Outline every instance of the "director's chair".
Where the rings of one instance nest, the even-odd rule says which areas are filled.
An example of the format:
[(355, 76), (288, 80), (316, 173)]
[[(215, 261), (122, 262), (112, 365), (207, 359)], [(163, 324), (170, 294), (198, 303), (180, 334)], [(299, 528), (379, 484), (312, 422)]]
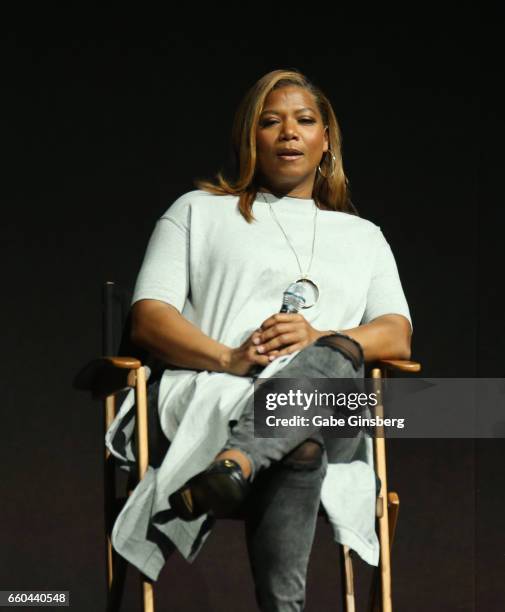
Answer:
[[(129, 324), (128, 315), (130, 308), (129, 295), (118, 290), (114, 282), (105, 282), (102, 292), (102, 351), (105, 356), (92, 360), (81, 369), (74, 379), (74, 388), (91, 392), (92, 398), (102, 400), (104, 407), (103, 436), (114, 420), (116, 412), (116, 401), (119, 394), (131, 388), (135, 388), (135, 439), (137, 455), (137, 474), (130, 473), (127, 486), (127, 495), (130, 495), (137, 483), (143, 478), (149, 463), (149, 421), (158, 417), (148, 411), (147, 379), (145, 366), (148, 354), (132, 344), (129, 338)], [(375, 470), (380, 482), (380, 490), (377, 497), (376, 512), (380, 550), (380, 562), (374, 573), (370, 591), (369, 612), (392, 612), (390, 555), (399, 513), (399, 497), (397, 493), (388, 490), (384, 431), (377, 430), (373, 439)], [(115, 459), (107, 448), (104, 454), (104, 480), (105, 546), (107, 590), (107, 612), (119, 612), (127, 565), (127, 561), (115, 552), (111, 543), (112, 527), (127, 498), (116, 498)], [(374, 392), (378, 393), (379, 401), (372, 416), (384, 417), (382, 397), (384, 381), (394, 372), (417, 373), (422, 369), (418, 362), (404, 360), (381, 360), (366, 364), (366, 376), (372, 379)], [(342, 608), (347, 612), (355, 612), (355, 600), (352, 555), (349, 546), (339, 545), (342, 592)], [(153, 582), (141, 573), (141, 603), (143, 612), (154, 612)], [(154, 379), (152, 373), (149, 382)], [(321, 506), (320, 513), (325, 514)]]

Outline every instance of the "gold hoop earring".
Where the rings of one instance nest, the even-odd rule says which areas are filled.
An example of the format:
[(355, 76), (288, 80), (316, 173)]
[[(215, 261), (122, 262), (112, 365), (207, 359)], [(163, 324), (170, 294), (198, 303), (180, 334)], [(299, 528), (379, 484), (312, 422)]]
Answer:
[(336, 158), (331, 149), (330, 150), (329, 148), (327, 152), (331, 154), (332, 161), (331, 162), (331, 169), (328, 175), (326, 175), (322, 173), (320, 165), (318, 165), (318, 170), (320, 174), (323, 178), (328, 178), (332, 176), (334, 174), (336, 166)]

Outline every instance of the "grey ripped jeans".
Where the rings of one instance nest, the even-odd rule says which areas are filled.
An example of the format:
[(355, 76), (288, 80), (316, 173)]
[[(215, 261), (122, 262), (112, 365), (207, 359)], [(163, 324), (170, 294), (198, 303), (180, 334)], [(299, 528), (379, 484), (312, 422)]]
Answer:
[[(257, 602), (262, 612), (297, 612), (304, 609), (307, 568), (314, 535), (320, 502), (321, 486), (327, 470), (328, 462), (350, 461), (359, 442), (358, 438), (339, 438), (329, 454), (326, 449), (321, 433), (316, 429), (299, 428), (299, 437), (279, 438), (254, 438), (253, 397), (235, 425), (223, 449), (237, 448), (249, 457), (252, 464), (252, 490), (245, 503), (245, 525), (249, 557), (255, 584)], [(320, 339), (299, 352), (286, 366), (274, 374), (271, 378), (364, 378), (364, 360), (361, 346), (348, 336), (337, 335)], [(303, 453), (308, 439), (317, 452)]]
[[(352, 454), (356, 441), (350, 438), (334, 439), (330, 448), (316, 429), (305, 434), (304, 438), (254, 438), (253, 403), (247, 405), (239, 420), (235, 424), (224, 448), (238, 448), (248, 455), (253, 465), (252, 491), (245, 502), (243, 511), (250, 564), (254, 580), (258, 605), (262, 612), (296, 612), (303, 610), (305, 602), (305, 586), (308, 562), (314, 536), (323, 480), (329, 463), (345, 460)], [(358, 378), (364, 376), (363, 354), (360, 345), (349, 337), (340, 335), (333, 340), (334, 346), (325, 346), (330, 338), (320, 340), (304, 349), (272, 377), (285, 378)], [(150, 404), (149, 418), (150, 464), (157, 468), (163, 460), (169, 444), (160, 428), (157, 416), (159, 382), (151, 385), (148, 396)]]

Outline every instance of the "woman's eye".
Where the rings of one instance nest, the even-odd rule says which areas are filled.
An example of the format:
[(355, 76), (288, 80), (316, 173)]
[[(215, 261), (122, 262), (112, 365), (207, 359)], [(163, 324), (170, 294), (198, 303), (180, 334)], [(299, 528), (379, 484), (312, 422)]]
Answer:
[[(275, 123), (276, 123), (276, 121), (271, 119), (269, 120), (265, 120), (261, 123), (262, 127), (267, 127)], [(315, 123), (315, 119), (307, 117), (303, 118), (300, 118), (299, 121), (303, 123)]]

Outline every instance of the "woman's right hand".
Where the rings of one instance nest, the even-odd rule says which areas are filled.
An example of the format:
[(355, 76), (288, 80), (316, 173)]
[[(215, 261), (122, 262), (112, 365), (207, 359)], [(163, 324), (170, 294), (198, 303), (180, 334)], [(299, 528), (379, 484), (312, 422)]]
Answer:
[(272, 351), (267, 355), (263, 355), (257, 352), (257, 346), (260, 342), (259, 338), (260, 334), (260, 330), (256, 330), (237, 348), (230, 349), (226, 357), (226, 361), (224, 371), (230, 374), (241, 376), (245, 376), (256, 366), (266, 367), (274, 359), (279, 351)]

